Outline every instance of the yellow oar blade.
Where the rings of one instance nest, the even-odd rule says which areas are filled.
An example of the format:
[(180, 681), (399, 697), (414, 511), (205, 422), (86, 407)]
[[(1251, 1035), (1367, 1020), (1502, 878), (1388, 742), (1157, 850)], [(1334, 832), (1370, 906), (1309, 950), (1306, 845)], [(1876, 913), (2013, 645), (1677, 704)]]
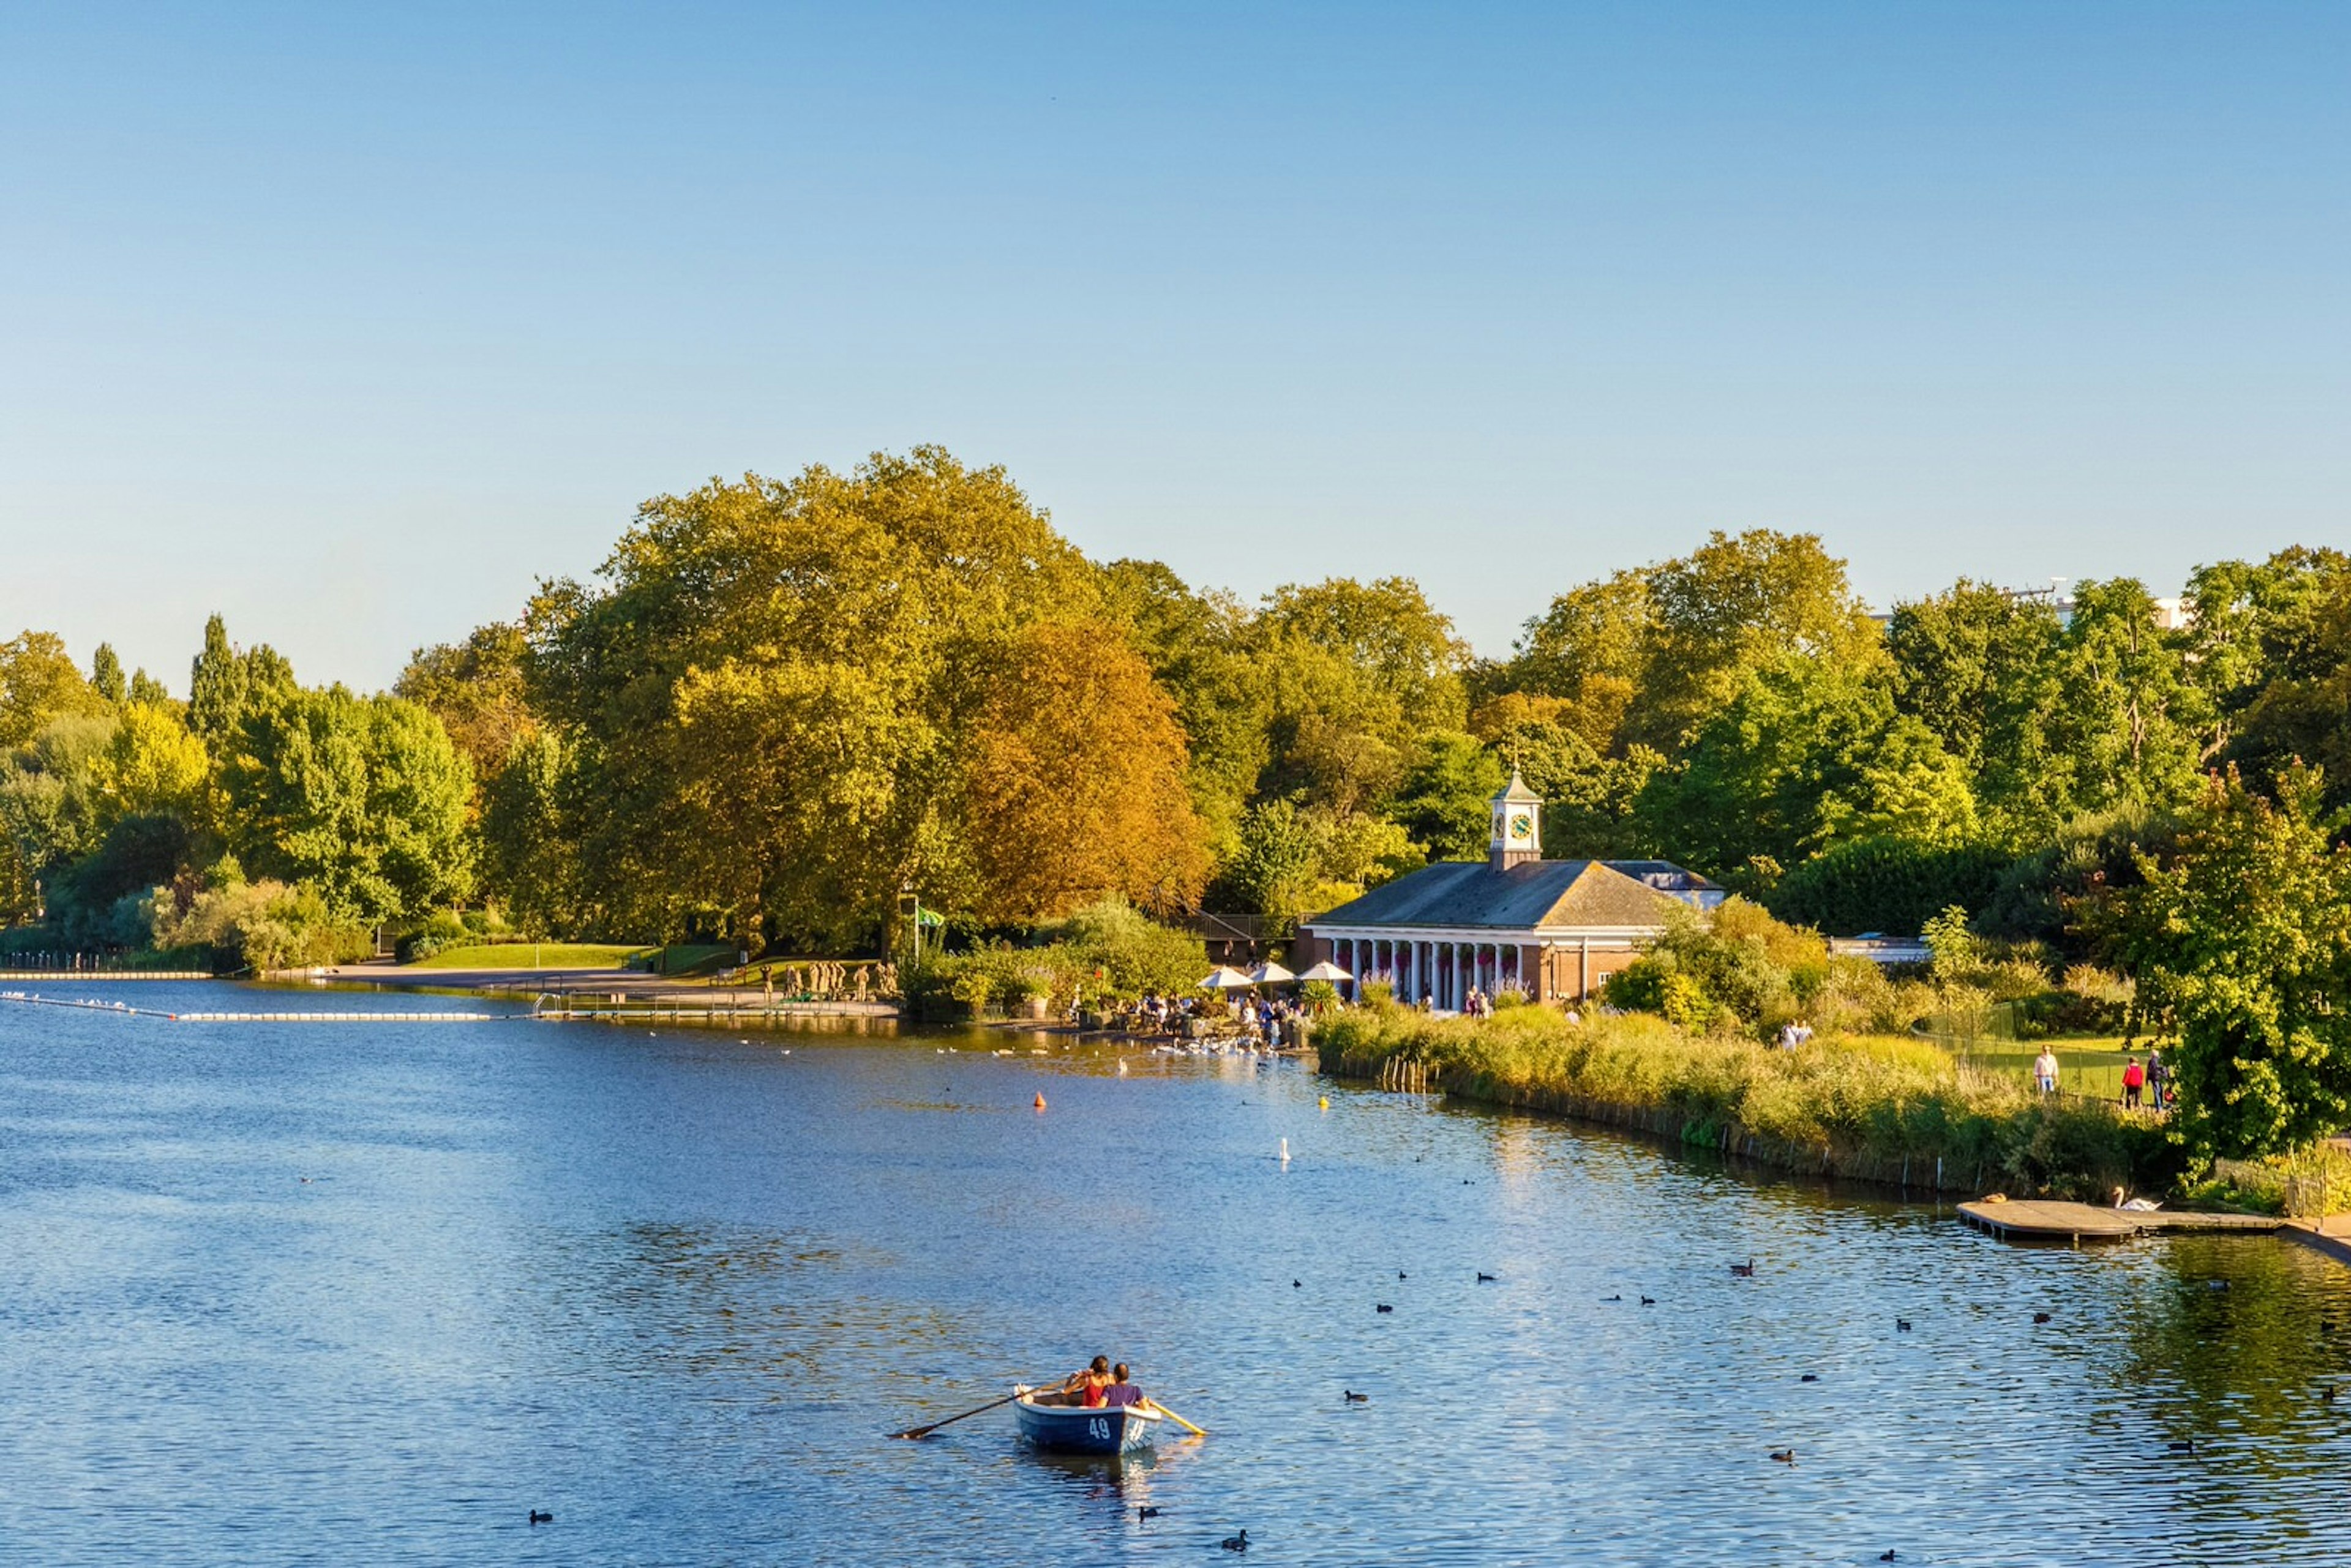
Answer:
[(1206, 1431), (1155, 1399), (1147, 1401), (1153, 1408), (1195, 1435), (1206, 1437)]

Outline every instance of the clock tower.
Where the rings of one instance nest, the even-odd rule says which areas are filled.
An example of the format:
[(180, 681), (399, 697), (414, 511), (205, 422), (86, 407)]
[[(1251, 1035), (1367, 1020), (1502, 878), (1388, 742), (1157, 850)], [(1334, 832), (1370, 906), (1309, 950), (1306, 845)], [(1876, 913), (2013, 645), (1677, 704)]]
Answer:
[(1497, 871), (1541, 860), (1540, 835), (1541, 798), (1528, 789), (1514, 767), (1509, 786), (1491, 799), (1492, 826), (1489, 863)]

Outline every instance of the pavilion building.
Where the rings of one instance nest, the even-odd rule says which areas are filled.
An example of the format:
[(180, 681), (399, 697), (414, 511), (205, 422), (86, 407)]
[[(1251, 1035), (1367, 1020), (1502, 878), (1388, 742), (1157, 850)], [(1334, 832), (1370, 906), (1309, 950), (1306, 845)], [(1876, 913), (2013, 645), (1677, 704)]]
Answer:
[(1544, 860), (1540, 843), (1541, 800), (1514, 772), (1510, 783), (1492, 799), (1492, 833), (1487, 860), (1434, 863), (1301, 925), (1294, 967), (1329, 959), (1356, 977), (1343, 990), (1353, 997), (1364, 983), (1385, 982), (1399, 1001), (1458, 1011), (1472, 988), (1489, 994), (1514, 988), (1533, 1000), (1588, 998), (1609, 975), (1624, 968), (1665, 928), (1677, 904), (1709, 911), (1726, 896), (1725, 890), (1695, 873), (1664, 861)]

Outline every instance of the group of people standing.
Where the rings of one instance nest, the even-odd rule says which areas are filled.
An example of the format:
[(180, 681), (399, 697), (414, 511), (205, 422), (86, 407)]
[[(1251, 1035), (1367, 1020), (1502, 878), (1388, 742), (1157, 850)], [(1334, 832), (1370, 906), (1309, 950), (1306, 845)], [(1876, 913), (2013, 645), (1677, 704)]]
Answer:
[[(2149, 1108), (2160, 1112), (2169, 1107), (2169, 1065), (2163, 1060), (2159, 1048), (2151, 1049), (2143, 1065), (2135, 1052), (2127, 1053), (2122, 1075), (2122, 1103), (2126, 1109)], [(2058, 1087), (2059, 1063), (2053, 1048), (2045, 1044), (2032, 1065), (2035, 1087), (2042, 1095), (2054, 1095)]]

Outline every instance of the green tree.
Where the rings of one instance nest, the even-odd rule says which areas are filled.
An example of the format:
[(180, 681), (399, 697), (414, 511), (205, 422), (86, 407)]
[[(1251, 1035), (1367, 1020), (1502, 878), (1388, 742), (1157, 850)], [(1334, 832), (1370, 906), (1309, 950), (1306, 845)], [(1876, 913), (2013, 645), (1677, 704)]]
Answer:
[(1459, 861), (1485, 858), (1490, 843), (1490, 800), (1508, 780), (1501, 762), (1471, 734), (1439, 731), (1423, 735), (1402, 785), (1384, 813), (1423, 847), (1429, 860)]
[(30, 741), (0, 765), (0, 826), (15, 847), (23, 877), (40, 882), (96, 850), (110, 818), (99, 778), (100, 764), (118, 727), (115, 718), (99, 713), (78, 712), (54, 716)]
[(528, 705), (524, 668), (527, 647), (522, 628), (516, 623), (496, 622), (475, 629), (463, 643), (419, 648), (394, 685), (394, 695), (420, 704), (439, 718), (471, 765), (477, 781), (488, 779), (537, 727)]
[(1161, 562), (1122, 559), (1097, 569), (1102, 616), (1119, 626), (1171, 698), (1188, 746), (1187, 779), (1195, 805), (1220, 854), (1228, 854), (1238, 842), (1238, 821), (1271, 758), (1269, 737), (1272, 682), (1251, 643), (1251, 615), (1235, 598), (1224, 592), (1196, 592)]
[(192, 664), (187, 723), (216, 757), (224, 755), (237, 740), (239, 729), (248, 716), (289, 698), (298, 690), (290, 663), (266, 643), (243, 652), (230, 644), (223, 618), (217, 612), (207, 620), (202, 649)]
[(126, 681), (120, 662), (110, 643), (100, 643), (93, 654), (90, 685), (99, 697), (107, 703), (119, 705), (125, 700), (127, 694)]
[(1898, 708), (1921, 721), (1967, 775), (1989, 831), (2014, 843), (2040, 838), (2078, 809), (2069, 791), (2070, 773), (2051, 758), (2050, 718), (2060, 697), (2064, 629), (2053, 604), (1963, 580), (1941, 594), (1896, 605), (1886, 631)]
[(1918, 933), (1934, 912), (1952, 904), (1980, 909), (1991, 902), (2011, 859), (2004, 850), (1980, 843), (1939, 844), (1888, 836), (1871, 836), (1840, 841), (1791, 869), (1771, 890), (1767, 902), (1776, 916), (1836, 936), (1852, 936), (1869, 932), (1902, 934)]
[(1665, 853), (1705, 870), (1727, 873), (1760, 859), (1787, 866), (1842, 838), (1898, 834), (1938, 844), (1962, 841), (1972, 825), (1972, 803), (1963, 777), (1919, 720), (1896, 715), (1882, 669), (1851, 659), (1797, 655), (1750, 674), (1745, 688), (1697, 732), (1682, 768), (1653, 775), (1635, 807), (1645, 837)]
[(1628, 713), (1625, 738), (1673, 755), (1746, 688), (1750, 674), (1794, 656), (1876, 665), (1881, 635), (1848, 584), (1844, 563), (1827, 553), (1817, 537), (1757, 529), (1733, 536), (1717, 532), (1690, 555), (1651, 569), (1647, 585), (1654, 621), (1637, 698)]
[(91, 761), (92, 784), (99, 801), (97, 816), (103, 827), (125, 816), (165, 816), (177, 820), (185, 829), (201, 830), (211, 826), (213, 767), (209, 755), (173, 707), (127, 702), (119, 708), (117, 720), (103, 751)]
[(58, 716), (103, 714), (106, 702), (82, 677), (67, 653), (62, 639), (51, 632), (28, 631), (0, 645), (0, 751), (24, 746)]
[(1322, 885), (1322, 831), (1291, 801), (1279, 799), (1250, 808), (1241, 825), (1239, 848), (1223, 869), (1221, 879), (1232, 903), (1268, 916), (1278, 936), (1284, 936), (1299, 917), (1316, 913), (1317, 894)]
[(2323, 769), (2330, 808), (2351, 804), (2351, 561), (2339, 551), (2296, 549), (2279, 552), (2258, 565), (2233, 561), (2200, 569), (2190, 581), (2194, 616), (2185, 638), (2188, 670), (2210, 700), (2214, 716), (2211, 739), (2259, 785), (2271, 785), (2298, 759)]
[(1420, 737), (1436, 730), (1459, 730), (1466, 719), (1467, 645), (1409, 579), (1386, 579), (1368, 585), (1337, 578), (1319, 584), (1285, 586), (1270, 596), (1251, 627), (1251, 654), (1268, 677), (1267, 768), (1256, 783), (1259, 799), (1294, 798), (1343, 818), (1373, 810), (1400, 784)]
[(260, 873), (316, 887), (337, 918), (371, 922), (411, 915), (465, 896), (471, 889), (470, 856), (465, 828), (472, 788), (467, 765), (437, 719), (418, 705), (389, 696), (360, 697), (339, 686), (295, 693), (247, 714), (225, 771), (231, 844), (245, 863)]
[(565, 747), (558, 735), (542, 727), (523, 737), (484, 787), (480, 830), (483, 883), (487, 892), (503, 902), (508, 919), (533, 935), (566, 936), (592, 931), (601, 924), (583, 904), (583, 879), (567, 799), (573, 787), (573, 774)]
[(2071, 774), (2070, 796), (2081, 810), (2096, 810), (2124, 803), (2162, 807), (2191, 798), (2205, 754), (2199, 738), (2211, 716), (2210, 700), (2190, 680), (2181, 639), (2163, 631), (2151, 595), (2136, 580), (2117, 579), (2081, 583), (2064, 640), (2060, 692), (2050, 724), (2053, 760)]
[(1544, 613), (1528, 622), (1511, 659), (1493, 678), (1509, 690), (1553, 700), (1560, 706), (1549, 717), (1581, 737), (1596, 753), (1612, 752), (1644, 676), (1656, 628), (1656, 616), (1649, 588), (1651, 569), (1619, 570), (1607, 579), (1577, 586), (1554, 598)]
[(2282, 776), (2274, 802), (2251, 791), (2234, 771), (2210, 782), (2170, 867), (2153, 869), (2131, 909), (2129, 941), (2142, 989), (2168, 1008), (2179, 1040), (2172, 1054), (2181, 1134), (2199, 1155), (2249, 1155), (2298, 1150), (2351, 1123), (2351, 849), (2334, 841), (2320, 811), (2321, 783), (2314, 774), (2296, 766)]

